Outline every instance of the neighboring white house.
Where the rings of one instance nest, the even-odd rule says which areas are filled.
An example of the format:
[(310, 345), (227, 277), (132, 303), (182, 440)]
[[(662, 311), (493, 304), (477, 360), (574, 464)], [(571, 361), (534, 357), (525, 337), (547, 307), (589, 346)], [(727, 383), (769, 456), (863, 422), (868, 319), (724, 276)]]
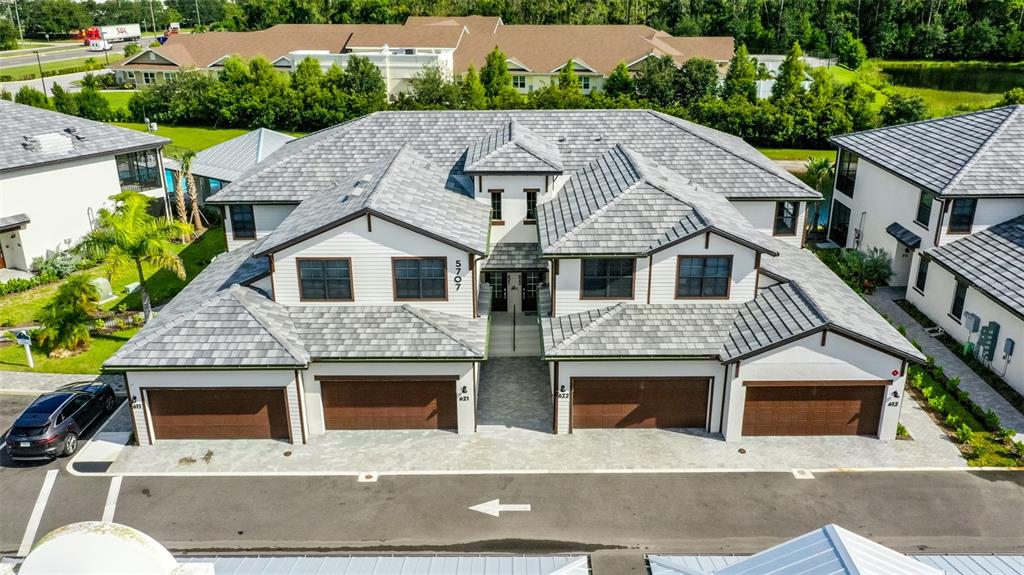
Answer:
[[(275, 438), (297, 442), (338, 429), (451, 429), (467, 435), (476, 432), (478, 391), (490, 357), (508, 353), (494, 335), (513, 321), (536, 348), (537, 386), (551, 398), (528, 417), (547, 421), (555, 434), (587, 427), (698, 428), (732, 440), (751, 435), (859, 434), (891, 439), (896, 435), (907, 362), (924, 360), (918, 351), (801, 245), (805, 203), (819, 195), (738, 138), (649, 110), (376, 113), (293, 141), (207, 200), (228, 210), (230, 251), (217, 259), (104, 365), (110, 370), (125, 370), (140, 444), (175, 438)], [(488, 390), (515, 404), (519, 383)], [(243, 238), (229, 224), (246, 221)]]
[(160, 162), (160, 150), (169, 140), (140, 132), (46, 110), (0, 100), (0, 246), (0, 267), (28, 271), (34, 258), (48, 256), (76, 245), (83, 236), (92, 230), (98, 209), (110, 205), (109, 197), (127, 189), (139, 191), (155, 198), (163, 198), (164, 187)]
[(840, 247), (881, 248), (893, 258), (892, 285), (908, 286), (906, 298), (957, 341), (971, 344), (977, 357), (1018, 390), (1024, 393), (1024, 362), (1015, 361), (1016, 346), (1024, 337), (1024, 236), (1021, 226), (1024, 212), (1024, 105), (995, 108), (979, 112), (839, 136), (831, 139), (840, 149), (828, 237)]

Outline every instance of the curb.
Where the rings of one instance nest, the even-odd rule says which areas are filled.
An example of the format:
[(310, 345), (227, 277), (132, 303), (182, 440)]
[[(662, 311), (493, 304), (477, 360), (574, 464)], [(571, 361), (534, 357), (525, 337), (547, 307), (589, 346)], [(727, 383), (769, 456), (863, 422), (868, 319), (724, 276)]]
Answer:
[[(129, 404), (128, 400), (122, 400), (118, 407), (113, 411), (107, 419), (93, 434), (90, 438), (68, 461), (64, 467), (67, 472), (73, 476), (86, 477), (102, 476), (111, 477), (117, 476), (118, 474), (109, 473), (105, 470), (101, 472), (94, 473), (90, 472), (80, 472), (74, 469), (75, 464), (77, 463), (80, 456), (87, 451), (88, 446), (99, 438), (121, 410), (129, 408)], [(131, 439), (132, 433), (128, 433), (128, 438)], [(127, 445), (125, 442), (121, 448)], [(100, 462), (104, 465), (108, 462)], [(88, 464), (91, 462), (82, 462)]]

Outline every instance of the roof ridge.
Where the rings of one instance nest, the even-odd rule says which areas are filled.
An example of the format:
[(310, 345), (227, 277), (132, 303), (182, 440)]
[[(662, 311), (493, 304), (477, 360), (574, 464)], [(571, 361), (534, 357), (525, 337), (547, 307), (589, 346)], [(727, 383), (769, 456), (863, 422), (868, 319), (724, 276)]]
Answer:
[[(227, 291), (238, 301), (254, 320), (262, 326), (272, 338), (276, 341), (296, 360), (304, 363), (308, 362), (308, 357), (299, 357), (299, 355), (309, 356), (304, 347), (301, 354), (297, 354), (292, 343), (278, 333), (276, 328), (272, 326), (261, 316), (250, 302), (246, 301), (249, 294), (256, 295), (254, 291), (238, 284), (233, 284)], [(286, 316), (290, 317), (287, 306), (282, 306)], [(272, 300), (267, 299), (264, 301), (276, 303)]]
[(991, 133), (971, 157), (951, 179), (947, 185), (942, 188), (941, 193), (945, 193), (962, 180), (970, 170), (974, 167), (981, 157), (991, 146), (998, 136), (1003, 133), (1021, 111), (1024, 107), (1024, 105), (1009, 106), (1014, 109), (1003, 119), (998, 128)]
[(556, 345), (551, 351), (554, 352), (560, 351), (594, 329), (598, 325), (602, 323), (626, 309), (626, 305), (623, 301), (614, 305), (594, 310), (589, 310), (575, 314), (571, 314), (565, 317), (570, 317), (574, 315), (580, 316), (585, 313), (597, 312), (599, 316), (583, 326), (577, 331), (575, 331)]
[(678, 128), (745, 162), (776, 178), (792, 185), (794, 182), (788, 180), (780, 174), (767, 169), (763, 166), (751, 161), (743, 156), (700, 134), (693, 130), (689, 129), (682, 124), (675, 122), (682, 119), (650, 109), (643, 109), (648, 113), (660, 119), (665, 122)]
[(841, 529), (837, 525), (830, 523), (821, 528), (824, 535), (833, 546), (845, 570), (851, 575), (861, 575), (861, 572), (852, 552), (847, 546), (842, 533), (837, 529)]
[(453, 334), (450, 330), (436, 322), (436, 321), (425, 316), (424, 313), (440, 313), (446, 315), (445, 312), (432, 312), (429, 310), (419, 310), (408, 304), (404, 304), (400, 307), (429, 325), (460, 345), (466, 350), (477, 354), (484, 355), (483, 351), (475, 349), (465, 341)]
[(954, 119), (985, 114), (1005, 108), (1022, 108), (1024, 105), (1018, 104), (1012, 104), (1012, 105), (990, 108), (945, 116), (930, 118), (902, 124), (898, 124), (887, 126), (882, 126), (854, 132), (844, 133), (829, 138), (835, 138), (866, 134), (898, 128), (948, 121)]

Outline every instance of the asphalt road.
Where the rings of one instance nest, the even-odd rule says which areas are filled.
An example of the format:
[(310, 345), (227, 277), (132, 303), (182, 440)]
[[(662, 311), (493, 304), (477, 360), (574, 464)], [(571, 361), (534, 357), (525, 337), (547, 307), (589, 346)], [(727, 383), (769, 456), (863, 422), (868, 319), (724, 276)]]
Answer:
[[(65, 60), (78, 59), (90, 57), (103, 58), (103, 52), (96, 52), (90, 51), (88, 46), (80, 46), (64, 48), (47, 52), (40, 51), (39, 57), (42, 63)], [(14, 55), (5, 55), (0, 52), (0, 68), (37, 64), (36, 55), (31, 52)], [(111, 55), (122, 53), (127, 42), (112, 43)], [(144, 47), (153, 41), (152, 36), (146, 36), (137, 43)]]
[[(200, 477), (122, 478), (113, 520), (141, 529), (174, 550), (225, 550), (510, 552), (528, 553), (625, 549), (665, 552), (748, 553), (757, 551), (832, 521), (903, 552), (1024, 552), (1024, 472), (916, 472), (822, 473), (811, 479), (797, 479), (787, 473), (386, 476), (373, 483), (360, 483), (351, 477)], [(13, 467), (4, 459), (0, 468), (0, 553), (11, 554), (19, 547), (47, 470), (64, 463)], [(101, 519), (111, 481), (110, 477), (75, 477), (60, 469), (35, 536), (70, 522)], [(531, 511), (504, 512), (498, 519), (467, 508), (496, 498), (503, 504), (531, 504)], [(0, 417), (10, 417), (14, 401), (0, 397)]]

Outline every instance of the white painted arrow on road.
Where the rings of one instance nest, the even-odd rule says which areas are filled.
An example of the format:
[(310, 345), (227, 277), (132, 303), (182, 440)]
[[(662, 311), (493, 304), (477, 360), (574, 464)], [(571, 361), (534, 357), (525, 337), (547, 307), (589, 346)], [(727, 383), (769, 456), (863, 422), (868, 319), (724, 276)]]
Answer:
[(499, 499), (494, 499), (483, 503), (469, 507), (468, 509), (496, 517), (500, 517), (500, 512), (526, 512), (531, 511), (531, 504), (501, 504)]

